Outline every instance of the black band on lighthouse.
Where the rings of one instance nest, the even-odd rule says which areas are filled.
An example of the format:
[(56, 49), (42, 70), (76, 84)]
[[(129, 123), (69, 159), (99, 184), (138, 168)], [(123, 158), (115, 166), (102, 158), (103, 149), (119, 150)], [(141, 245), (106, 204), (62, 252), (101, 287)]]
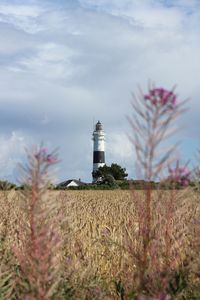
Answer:
[(93, 154), (93, 163), (105, 163), (105, 152), (103, 151), (94, 151)]

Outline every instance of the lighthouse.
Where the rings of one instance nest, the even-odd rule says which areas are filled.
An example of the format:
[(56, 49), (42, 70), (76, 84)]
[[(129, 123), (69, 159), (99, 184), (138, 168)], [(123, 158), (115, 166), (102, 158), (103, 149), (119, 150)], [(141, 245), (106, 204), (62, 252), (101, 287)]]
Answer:
[[(105, 165), (105, 134), (103, 128), (103, 127), (100, 121), (99, 120), (95, 126), (95, 128), (93, 134), (93, 172), (97, 171), (99, 167), (101, 167)], [(94, 177), (93, 176), (93, 181), (95, 181)]]

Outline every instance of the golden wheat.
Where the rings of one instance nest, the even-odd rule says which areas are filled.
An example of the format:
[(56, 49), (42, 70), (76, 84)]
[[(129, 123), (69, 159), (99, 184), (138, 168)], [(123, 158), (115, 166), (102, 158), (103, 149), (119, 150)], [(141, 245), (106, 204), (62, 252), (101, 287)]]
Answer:
[[(129, 281), (128, 285), (133, 284), (137, 280), (135, 276), (138, 270), (137, 254), (141, 251), (140, 222), (140, 218), (138, 206), (143, 204), (144, 198), (144, 191), (138, 191), (133, 194), (129, 191), (118, 191), (49, 191), (49, 197), (53, 197), (58, 204), (58, 210), (62, 209), (62, 221), (60, 227), (62, 237), (64, 242), (62, 254), (63, 270), (67, 280), (70, 280), (73, 285), (78, 286), (91, 286), (95, 285), (95, 280), (102, 281), (108, 285), (111, 291), (113, 286), (111, 283), (115, 280), (119, 280)], [(166, 249), (166, 228), (168, 228), (168, 236), (170, 260), (166, 261), (172, 269), (183, 264), (186, 259), (191, 256), (192, 262), (196, 261), (197, 254), (194, 243), (196, 232), (194, 228), (194, 220), (199, 218), (200, 214), (199, 205), (195, 198), (194, 192), (189, 190), (179, 191), (173, 197), (172, 209), (170, 219), (166, 216), (171, 195), (171, 191), (162, 191), (161, 193), (153, 192), (154, 197), (152, 215), (153, 224), (152, 228), (155, 235), (155, 241), (160, 241), (159, 246), (153, 245), (152, 249), (157, 252), (156, 257), (159, 262), (159, 267), (156, 261), (152, 261), (152, 272), (155, 267), (161, 269), (166, 267), (165, 263)], [(0, 213), (1, 217), (0, 228), (1, 240), (0, 257), (2, 264), (1, 269), (6, 271), (18, 262), (13, 254), (14, 246), (18, 244), (21, 224), (26, 221), (22, 208), (23, 202), (18, 191), (12, 191), (0, 194)], [(170, 224), (166, 225), (169, 220)]]

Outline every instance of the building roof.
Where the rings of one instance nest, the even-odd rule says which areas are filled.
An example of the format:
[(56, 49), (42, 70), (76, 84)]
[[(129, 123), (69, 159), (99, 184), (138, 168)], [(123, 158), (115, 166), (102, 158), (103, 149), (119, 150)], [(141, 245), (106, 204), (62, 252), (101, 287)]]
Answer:
[(69, 179), (71, 180), (64, 181), (58, 184), (57, 186), (60, 187), (67, 187), (71, 182), (75, 182), (78, 186), (88, 185), (87, 184), (79, 180), (73, 179)]

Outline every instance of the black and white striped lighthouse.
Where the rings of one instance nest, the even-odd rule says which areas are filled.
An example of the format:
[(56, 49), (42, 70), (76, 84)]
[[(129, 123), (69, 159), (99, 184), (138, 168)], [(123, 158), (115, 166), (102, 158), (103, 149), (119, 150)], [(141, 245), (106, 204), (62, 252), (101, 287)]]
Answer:
[[(105, 134), (103, 128), (103, 127), (100, 121), (98, 121), (95, 127), (93, 134), (93, 172), (94, 172), (100, 167), (105, 165)], [(93, 177), (93, 181), (95, 180)]]

